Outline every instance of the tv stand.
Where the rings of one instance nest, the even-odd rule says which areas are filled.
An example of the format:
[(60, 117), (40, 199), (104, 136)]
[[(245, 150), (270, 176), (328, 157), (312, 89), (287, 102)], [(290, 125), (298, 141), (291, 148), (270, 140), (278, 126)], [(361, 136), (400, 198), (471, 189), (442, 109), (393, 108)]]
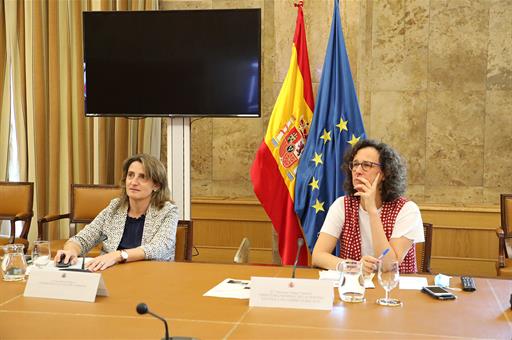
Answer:
[(191, 201), (190, 178), (191, 169), (190, 144), (190, 118), (186, 117), (172, 117), (167, 119), (167, 167), (169, 187), (171, 192), (171, 196), (179, 210), (179, 219), (191, 220)]

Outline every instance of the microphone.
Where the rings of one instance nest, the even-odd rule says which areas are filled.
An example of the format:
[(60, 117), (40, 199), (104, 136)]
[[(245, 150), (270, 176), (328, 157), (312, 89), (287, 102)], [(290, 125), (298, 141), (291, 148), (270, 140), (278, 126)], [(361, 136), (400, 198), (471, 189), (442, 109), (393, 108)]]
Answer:
[(137, 313), (142, 315), (147, 313), (159, 319), (164, 322), (165, 328), (165, 337), (162, 339), (166, 340), (169, 340), (168, 325), (165, 319), (158, 315), (150, 311), (148, 307), (145, 303), (139, 303), (136, 307), (136, 309)]
[(167, 321), (162, 317), (150, 311), (146, 303), (139, 303), (136, 307), (136, 309), (137, 313), (142, 315), (147, 313), (160, 320), (164, 323), (165, 327), (165, 337), (161, 339), (164, 340), (197, 340), (194, 338), (177, 336), (179, 337), (169, 337), (168, 326)]
[(295, 261), (293, 266), (292, 277), (293, 278), (295, 278), (295, 274), (298, 262), (301, 249), (304, 243), (304, 239), (301, 237), (299, 237), (297, 241), (298, 247)]

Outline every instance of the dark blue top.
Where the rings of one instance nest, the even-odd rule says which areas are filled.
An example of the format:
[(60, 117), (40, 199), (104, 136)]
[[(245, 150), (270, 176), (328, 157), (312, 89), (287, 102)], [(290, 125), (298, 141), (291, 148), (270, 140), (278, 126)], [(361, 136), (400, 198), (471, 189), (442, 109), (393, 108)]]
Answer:
[(145, 215), (142, 215), (138, 218), (134, 218), (127, 216), (124, 229), (122, 238), (119, 245), (117, 249), (119, 250), (126, 249), (138, 248), (141, 244), (143, 233), (145, 219)]

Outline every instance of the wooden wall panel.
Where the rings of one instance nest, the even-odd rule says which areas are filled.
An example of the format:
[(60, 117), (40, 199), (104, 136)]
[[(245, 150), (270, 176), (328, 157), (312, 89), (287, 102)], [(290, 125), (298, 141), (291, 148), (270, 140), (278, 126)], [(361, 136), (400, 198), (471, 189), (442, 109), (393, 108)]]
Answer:
[(243, 238), (247, 237), (251, 243), (250, 263), (272, 264), (272, 225), (258, 202), (253, 200), (243, 200), (237, 199), (233, 200), (217, 199), (192, 199), (192, 218), (194, 222), (194, 243), (199, 252), (198, 256), (194, 257), (194, 261), (222, 263), (232, 263), (235, 254)]
[(448, 274), (460, 275), (464, 274), (484, 276), (495, 276), (498, 245), (498, 241), (494, 229), (457, 226), (435, 226), (434, 230), (432, 248), (432, 262), (431, 266), (433, 271)]
[(494, 231), (495, 230), (471, 228), (442, 226), (436, 226), (433, 237), (432, 252), (437, 256), (442, 256), (484, 258), (493, 258), (497, 256), (498, 240)]
[(468, 258), (446, 257), (436, 257), (432, 258), (431, 269), (433, 273), (439, 273), (455, 275), (468, 275), (473, 276), (496, 277), (496, 261), (491, 259)]
[[(437, 273), (474, 275), (479, 276), (495, 276), (497, 259), (498, 245), (495, 228), (499, 226), (500, 220), (499, 208), (491, 207), (458, 207), (436, 206), (419, 206), (424, 221), (433, 223), (434, 227), (432, 255), (432, 270)], [(233, 200), (209, 198), (197, 198), (192, 200), (192, 217), (194, 221), (194, 243), (200, 253), (193, 261), (228, 263), (233, 261), (233, 257), (243, 237), (248, 237), (251, 243), (251, 263), (272, 263), (272, 226), (260, 204), (254, 200)]]
[(194, 218), (194, 240), (196, 244), (208, 246), (224, 246), (237, 248), (244, 237), (248, 237), (251, 243), (251, 247), (272, 249), (271, 231), (272, 225), (268, 222), (243, 221), (237, 220), (203, 220)]
[[(237, 250), (237, 247), (219, 247), (199, 246), (198, 249), (199, 253), (198, 256), (194, 257), (194, 261), (200, 262), (221, 263), (233, 263), (233, 259), (235, 254)], [(249, 260), (250, 263), (261, 264), (272, 264), (272, 249), (251, 248)]]
[(440, 205), (420, 205), (423, 221), (435, 224), (436, 225), (455, 226), (474, 227), (479, 227), (489, 229), (495, 229), (500, 223), (500, 211), (498, 206), (494, 207), (479, 207), (481, 206), (467, 207), (448, 206)]

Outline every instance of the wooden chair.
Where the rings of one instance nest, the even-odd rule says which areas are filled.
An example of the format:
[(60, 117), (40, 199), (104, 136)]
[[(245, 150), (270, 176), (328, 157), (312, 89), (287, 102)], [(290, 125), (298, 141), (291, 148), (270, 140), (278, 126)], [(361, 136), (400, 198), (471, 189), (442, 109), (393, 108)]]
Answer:
[(416, 257), (417, 263), (418, 273), (431, 273), (430, 263), (431, 261), (432, 236), (433, 232), (433, 225), (429, 223), (423, 223), (425, 242), (423, 243), (418, 243), (415, 245), (416, 249)]
[[(121, 190), (120, 186), (107, 185), (71, 184), (70, 196), (70, 212), (65, 214), (49, 215), (43, 217), (38, 220), (38, 238), (43, 239), (47, 233), (45, 233), (44, 226), (49, 222), (65, 219), (69, 219), (70, 225), (69, 237), (76, 234), (76, 224), (88, 224), (107, 206), (113, 198), (119, 197)], [(55, 256), (57, 250), (62, 249), (67, 239), (60, 239), (58, 240), (50, 240), (50, 244), (52, 252), (52, 256)], [(101, 251), (101, 244), (91, 250), (87, 256), (94, 257), (100, 255)]]
[(175, 261), (179, 262), (190, 261), (192, 260), (193, 236), (193, 222), (190, 220), (179, 220), (178, 223), (176, 234)]
[(508, 277), (512, 277), (512, 258), (511, 260), (512, 253), (512, 194), (500, 194), (501, 227), (496, 229), (496, 231), (499, 242), (498, 265), (497, 272), (498, 276)]
[[(25, 245), (24, 251), (26, 252), (29, 244), (28, 240), (28, 236), (33, 215), (33, 183), (29, 182), (0, 182), (0, 195), (1, 199), (0, 208), (0, 220), (6, 220), (10, 221), (10, 232), (9, 237), (0, 237), (0, 245), (3, 245), (11, 243), (20, 243)], [(19, 237), (15, 237), (15, 225), (17, 221), (23, 221), (23, 227)]]

